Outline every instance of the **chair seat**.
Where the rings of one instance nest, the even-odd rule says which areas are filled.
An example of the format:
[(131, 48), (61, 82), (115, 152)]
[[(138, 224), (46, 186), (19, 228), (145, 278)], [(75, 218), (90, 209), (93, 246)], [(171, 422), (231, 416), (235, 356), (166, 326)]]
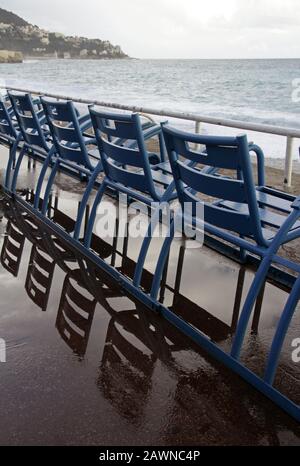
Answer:
[(172, 175), (172, 170), (169, 162), (163, 162), (161, 163), (156, 165), (155, 168), (157, 170), (161, 170), (161, 171), (166, 173), (167, 174)]
[(265, 206), (270, 208), (274, 208), (279, 211), (286, 213), (290, 213), (292, 210), (291, 205), (295, 198), (293, 197), (290, 201), (279, 196), (285, 194), (278, 191), (278, 195), (272, 195), (260, 190), (262, 188), (257, 188), (256, 193), (257, 199), (260, 205)]
[[(262, 225), (265, 238), (269, 240), (273, 238), (276, 234), (278, 229), (281, 228), (287, 217), (283, 215), (278, 214), (265, 208), (259, 208), (260, 221)], [(247, 213), (249, 212), (247, 204), (244, 204), (227, 201), (217, 201), (216, 205), (241, 213)], [(290, 231), (294, 231), (298, 228), (300, 232), (300, 221), (295, 223)], [(276, 230), (270, 230), (265, 227), (270, 227)], [(276, 208), (272, 204), (271, 207)], [(271, 198), (276, 196), (270, 196)], [(269, 199), (270, 202), (273, 199)], [(268, 206), (270, 203), (268, 201)]]
[(173, 178), (170, 176), (165, 175), (162, 171), (153, 169), (151, 171), (153, 180), (157, 183), (163, 185), (164, 187), (168, 186), (173, 182)]
[(88, 150), (88, 154), (90, 157), (98, 162), (100, 161), (100, 155), (98, 149), (99, 148), (95, 149)]

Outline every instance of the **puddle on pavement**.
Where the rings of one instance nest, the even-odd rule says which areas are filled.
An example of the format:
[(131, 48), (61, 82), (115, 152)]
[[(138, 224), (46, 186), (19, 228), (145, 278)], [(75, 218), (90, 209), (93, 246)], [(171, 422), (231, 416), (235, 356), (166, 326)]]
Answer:
[[(130, 298), (90, 263), (38, 226), (38, 233), (20, 222), (23, 213), (11, 205), (0, 223), (0, 246), (1, 254), (0, 277), (0, 337), (7, 341), (7, 364), (1, 364), (0, 431), (0, 444), (28, 444), (159, 445), (300, 445), (300, 426), (238, 377), (212, 359), (165, 321)], [(170, 255), (168, 267), (161, 293), (161, 300), (223, 348), (229, 349), (241, 305), (254, 273), (205, 248), (199, 249), (190, 242), (175, 241)], [(243, 356), (245, 363), (257, 373), (261, 373), (274, 331), (287, 296), (286, 292), (268, 283), (260, 312), (250, 328)], [(297, 313), (285, 342), (277, 385), (299, 403), (300, 367), (291, 362), (291, 340), (300, 334), (299, 313)], [(94, 238), (94, 248), (108, 262), (113, 262), (129, 276), (133, 273), (140, 241), (130, 239), (128, 243), (121, 238), (113, 245)], [(55, 215), (65, 226), (71, 219), (61, 213), (75, 215), (82, 189), (77, 181), (70, 181), (61, 175), (53, 197)], [(159, 246), (159, 239), (151, 247), (142, 284), (147, 288), (151, 280)], [(24, 167), (21, 177), (21, 187), (28, 188), (28, 179), (34, 175)]]

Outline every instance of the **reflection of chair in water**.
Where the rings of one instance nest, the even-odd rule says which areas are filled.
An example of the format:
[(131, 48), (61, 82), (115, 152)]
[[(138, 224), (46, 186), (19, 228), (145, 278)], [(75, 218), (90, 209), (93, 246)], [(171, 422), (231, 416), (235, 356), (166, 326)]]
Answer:
[[(6, 213), (7, 218), (16, 226), (31, 243), (35, 244), (40, 241), (41, 237), (41, 229), (38, 224), (36, 220), (22, 209), (17, 203), (10, 199), (7, 201), (9, 208)], [(24, 194), (26, 201), (30, 201), (32, 194), (31, 190), (27, 190)]]
[(55, 267), (55, 262), (52, 258), (36, 245), (33, 245), (31, 253), (27, 275), (25, 284), (25, 288), (29, 296), (36, 305), (42, 309), (42, 311), (46, 311)]
[(73, 351), (78, 355), (82, 357), (86, 351), (97, 300), (88, 292), (82, 283), (82, 279), (80, 270), (76, 270), (66, 275), (64, 283), (56, 322), (56, 326), (62, 338)]
[[(192, 343), (158, 315), (150, 312), (128, 298), (115, 282), (84, 258), (77, 257), (80, 268), (66, 276), (56, 324), (60, 334), (69, 347), (80, 356), (85, 356), (96, 304), (97, 301), (108, 313), (111, 317), (108, 328), (97, 385), (105, 397), (125, 419), (135, 422), (142, 416), (151, 391), (153, 371), (157, 360), (161, 360), (180, 376), (188, 375), (186, 371), (174, 357), (175, 353), (192, 348)], [(162, 287), (172, 294), (172, 309), (177, 313), (184, 315), (193, 325), (216, 341), (220, 342), (232, 335), (240, 307), (245, 275), (245, 270), (241, 269), (239, 276), (234, 306), (232, 325), (227, 325), (180, 293), (185, 247), (181, 246), (174, 289), (165, 282)], [(127, 251), (128, 242), (125, 241), (121, 251), (117, 250), (116, 245), (111, 246), (99, 238), (97, 245), (99, 255), (104, 256), (110, 261), (115, 260), (118, 255), (122, 261), (120, 267), (125, 267), (129, 275), (134, 269), (134, 261), (128, 258)], [(152, 274), (148, 271), (144, 278), (146, 288), (151, 282)], [(83, 294), (82, 287), (89, 291), (89, 299)], [(167, 272), (163, 278), (167, 279)], [(190, 311), (187, 306), (192, 306)]]
[[(151, 379), (153, 368), (153, 361), (149, 350), (144, 342), (147, 338), (143, 327), (141, 318), (135, 304), (127, 298), (117, 284), (113, 282), (96, 268), (82, 259), (78, 261), (81, 269), (76, 270), (76, 281), (97, 299), (87, 304), (86, 299), (77, 299), (77, 311), (70, 310), (70, 302), (67, 303), (68, 318), (73, 324), (71, 328), (63, 312), (66, 300), (66, 287), (70, 287), (68, 275), (66, 278), (56, 325), (62, 337), (75, 352), (83, 356), (86, 350), (96, 302), (99, 302), (111, 317), (107, 332), (107, 336), (102, 358), (101, 369), (97, 384), (102, 393), (123, 416), (128, 419), (135, 419), (141, 415), (151, 387)], [(80, 327), (81, 332), (80, 336), (78, 329), (74, 330), (74, 321), (77, 328)], [(131, 338), (137, 340), (137, 344), (132, 343)], [(83, 311), (87, 320), (82, 320)], [(78, 317), (78, 307), (82, 310)], [(117, 307), (114, 303), (117, 298)], [(78, 293), (75, 298), (79, 298)], [(131, 339), (126, 338), (130, 335)]]
[[(205, 418), (208, 407), (218, 426), (223, 412), (223, 405), (217, 405), (216, 400), (220, 394), (211, 390), (217, 381), (216, 371), (208, 372), (199, 370), (197, 364), (193, 368), (185, 365), (186, 357), (180, 358), (180, 352), (193, 350), (198, 352), (199, 348), (172, 326), (158, 315), (150, 312), (136, 303), (131, 302), (130, 310), (113, 311), (114, 302), (109, 300), (105, 307), (112, 317), (108, 326), (106, 341), (103, 353), (97, 385), (105, 397), (122, 417), (134, 423), (139, 421), (145, 410), (152, 391), (152, 379), (155, 365), (158, 360), (162, 361), (174, 375), (177, 384), (172, 417), (179, 415), (182, 420), (184, 415), (189, 417), (189, 424), (195, 432), (201, 431), (201, 423), (194, 422), (187, 404), (199, 407), (199, 400), (203, 400), (205, 406), (197, 413)], [(242, 268), (239, 275), (234, 305), (232, 325), (227, 325), (192, 302), (179, 293), (181, 274), (181, 270), (177, 271), (176, 289), (174, 293), (173, 306), (175, 312), (180, 312), (197, 328), (205, 333), (217, 342), (221, 342), (230, 336), (234, 329), (234, 323), (237, 319), (240, 308), (245, 276), (245, 269)], [(232, 416), (227, 412), (228, 425), (240, 410), (239, 398), (235, 397), (236, 409)], [(120, 296), (116, 309), (128, 308), (128, 298), (124, 298), (124, 307)], [(245, 407), (245, 414), (249, 420), (250, 430), (255, 421)], [(193, 304), (191, 311), (187, 311), (180, 305), (188, 305)], [(237, 390), (232, 383), (233, 394), (229, 393), (233, 400)], [(227, 397), (227, 393), (222, 393), (221, 400)]]
[[(181, 290), (181, 284), (185, 258), (186, 246), (182, 244), (178, 257), (175, 282), (173, 287), (167, 281), (169, 264), (167, 260), (161, 283), (159, 301), (164, 304), (166, 291), (172, 295), (172, 303), (170, 307), (171, 310), (205, 334), (212, 340), (216, 342), (220, 342), (225, 340), (234, 334), (239, 317), (241, 308), (243, 291), (245, 286), (246, 268), (242, 266), (239, 271), (233, 306), (232, 320), (230, 326), (218, 318), (211, 312), (207, 309), (203, 309), (200, 305), (185, 296)], [(120, 250), (115, 242), (111, 247), (111, 255), (107, 254), (112, 264), (121, 272), (131, 278), (133, 277), (136, 266), (136, 262), (128, 256), (129, 239), (126, 237)], [(264, 293), (264, 286), (257, 300), (254, 315), (252, 326), (252, 331), (257, 334)], [(146, 290), (150, 290), (153, 279), (153, 274), (144, 268), (141, 283), (142, 287)], [(116, 223), (116, 237), (118, 237), (118, 220)], [(104, 244), (108, 244), (101, 240), (99, 240)]]
[(108, 327), (107, 336), (102, 358), (99, 377), (97, 383), (100, 390), (122, 416), (129, 420), (136, 421), (143, 413), (152, 385), (151, 380), (154, 367), (154, 361), (145, 347), (144, 342), (143, 330), (139, 325), (139, 317), (131, 310), (127, 311), (121, 311), (118, 316), (112, 318)]
[[(228, 325), (200, 306), (182, 294), (180, 292), (184, 259), (186, 248), (182, 245), (179, 255), (173, 297), (173, 301), (170, 307), (171, 310), (205, 334), (209, 336), (213, 341), (218, 342), (225, 340), (229, 337), (234, 334), (239, 317), (242, 303), (242, 297), (245, 284), (246, 271), (246, 267), (241, 267), (239, 271), (233, 307), (233, 311), (231, 324)], [(257, 333), (265, 288), (263, 288), (256, 303), (252, 327), (252, 332)]]
[[(300, 197), (288, 196), (284, 193), (265, 187), (263, 182), (259, 188), (255, 185), (246, 135), (234, 138), (201, 136), (182, 132), (165, 125), (163, 131), (181, 210), (177, 212), (178, 218), (204, 230), (206, 234), (218, 238), (220, 245), (224, 242), (240, 253), (241, 258), (246, 260), (248, 256), (260, 258), (256, 261), (257, 269), (240, 314), (230, 352), (226, 352), (218, 347), (202, 334), (186, 324), (182, 319), (173, 319), (181, 330), (193, 338), (212, 355), (216, 357), (232, 369), (296, 418), (300, 419), (300, 406), (274, 386), (284, 343), (298, 304), (300, 293), (300, 276), (290, 282), (291, 291), (281, 314), (269, 352), (263, 376), (247, 369), (241, 359), (242, 352), (246, 343), (248, 332), (248, 325), (253, 314), (254, 307), (273, 266), (280, 272), (280, 267), (295, 274), (300, 274), (299, 263), (284, 257), (278, 252), (282, 247), (300, 237)], [(150, 297), (155, 300), (159, 290), (162, 271), (175, 234), (175, 220), (160, 251)], [(223, 177), (218, 174), (204, 173), (197, 168), (196, 164), (232, 171), (234, 178)], [(205, 145), (206, 151), (194, 151), (194, 144)], [(188, 201), (192, 214), (189, 218), (183, 210)], [(196, 209), (204, 203), (204, 220)], [(164, 309), (162, 313), (168, 316), (168, 311)], [(193, 168), (188, 163), (195, 164)]]
[[(176, 353), (193, 348), (193, 344), (172, 326), (158, 316), (135, 304), (131, 310), (114, 311), (105, 306), (112, 317), (108, 327), (106, 342), (103, 354), (98, 385), (104, 395), (118, 411), (122, 415), (128, 419), (137, 420), (144, 410), (152, 385), (151, 380), (155, 363), (158, 359), (164, 362), (180, 378), (185, 377), (188, 382), (193, 375), (180, 365), (174, 357)], [(182, 293), (181, 286), (186, 247), (181, 245), (174, 287), (167, 283), (167, 268), (163, 276), (161, 301), (163, 302), (165, 290), (171, 293), (172, 299), (171, 309), (214, 341), (220, 343), (231, 337), (235, 330), (241, 308), (243, 291), (245, 285), (246, 269), (241, 267), (238, 276), (233, 305), (232, 319), (229, 325), (198, 305)], [(128, 241), (124, 241), (123, 252), (116, 252), (121, 258), (121, 266), (129, 276), (135, 271), (135, 262), (128, 257), (127, 252)], [(142, 286), (147, 289), (152, 282), (153, 275), (147, 271), (143, 275), (143, 281)], [(258, 325), (263, 295), (257, 300), (256, 311), (256, 321), (254, 325)], [(122, 308), (118, 299), (118, 308)], [(113, 303), (108, 300), (112, 308)]]
[(18, 274), (22, 256), (25, 240), (24, 236), (18, 228), (12, 222), (8, 222), (6, 230), (6, 235), (4, 239), (1, 255), (1, 263), (3, 267), (16, 277), (18, 276)]
[[(228, 325), (216, 317), (208, 310), (204, 309), (187, 297), (181, 292), (181, 284), (186, 248), (184, 244), (180, 249), (178, 260), (174, 287), (167, 283), (168, 268), (169, 264), (166, 260), (166, 266), (161, 282), (159, 299), (163, 304), (166, 291), (172, 294), (172, 302), (170, 309), (175, 313), (207, 335), (215, 342), (220, 342), (226, 339), (234, 333), (238, 320), (242, 302), (242, 295), (245, 284), (246, 269), (243, 267), (240, 268), (233, 307), (232, 323)], [(136, 266), (136, 262), (128, 257), (128, 238), (125, 238), (121, 252), (117, 250), (116, 245), (112, 256), (115, 261), (116, 255), (120, 258), (121, 262), (117, 269), (131, 278), (133, 278)], [(264, 292), (264, 287), (257, 300), (252, 329), (256, 333), (258, 328)], [(150, 290), (153, 279), (153, 274), (144, 268), (141, 283), (142, 287), (146, 290)], [(116, 230), (118, 233), (118, 224)]]

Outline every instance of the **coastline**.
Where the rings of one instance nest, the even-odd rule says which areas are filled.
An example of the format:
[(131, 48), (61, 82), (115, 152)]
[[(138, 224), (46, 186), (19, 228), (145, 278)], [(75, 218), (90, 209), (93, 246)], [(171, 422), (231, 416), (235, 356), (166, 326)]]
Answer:
[(130, 60), (135, 60), (134, 58), (128, 57), (79, 57), (81, 56), (75, 57), (71, 57), (65, 58), (61, 57), (45, 56), (24, 56), (23, 62), (35, 60), (36, 61), (101, 61)]
[[(269, 169), (281, 170), (281, 173), (283, 169), (284, 171), (285, 165), (285, 159), (274, 158), (268, 157), (269, 158), (265, 158), (265, 166)], [(297, 174), (300, 175), (300, 161), (298, 160), (294, 160), (293, 163), (293, 174)]]

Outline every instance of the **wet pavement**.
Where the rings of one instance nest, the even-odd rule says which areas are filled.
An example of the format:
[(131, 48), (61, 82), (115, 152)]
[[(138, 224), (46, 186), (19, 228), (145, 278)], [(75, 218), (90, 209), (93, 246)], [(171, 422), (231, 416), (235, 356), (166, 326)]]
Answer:
[[(0, 363), (0, 445), (300, 445), (300, 426), (271, 402), (231, 372), (213, 360), (159, 316), (134, 301), (84, 258), (53, 236), (33, 219), (26, 217), (14, 203), (7, 204), (4, 197), (1, 204), (3, 215), (0, 225), (0, 249), (1, 253), (0, 276), (0, 337), (7, 341), (7, 363)], [(161, 295), (161, 300), (225, 349), (229, 349), (242, 303), (253, 277), (252, 272), (206, 248), (195, 248), (193, 243), (176, 240), (173, 245)], [(248, 367), (261, 374), (274, 331), (287, 296), (287, 292), (268, 282), (261, 305), (249, 331), (242, 359)], [(276, 385), (296, 402), (300, 402), (300, 366), (291, 361), (291, 341), (300, 335), (299, 311), (291, 326), (282, 355)], [(108, 242), (94, 236), (93, 246), (99, 255), (130, 276), (134, 267), (141, 240), (118, 238), (117, 242)], [(53, 214), (63, 226), (71, 228), (83, 188), (78, 182), (59, 175), (53, 194)], [(143, 278), (143, 285), (146, 289), (150, 284), (159, 247), (158, 239), (151, 248)], [(20, 190), (33, 187), (39, 168), (29, 170), (25, 163), (20, 178)], [(1, 150), (1, 166), (5, 166), (5, 151)]]

